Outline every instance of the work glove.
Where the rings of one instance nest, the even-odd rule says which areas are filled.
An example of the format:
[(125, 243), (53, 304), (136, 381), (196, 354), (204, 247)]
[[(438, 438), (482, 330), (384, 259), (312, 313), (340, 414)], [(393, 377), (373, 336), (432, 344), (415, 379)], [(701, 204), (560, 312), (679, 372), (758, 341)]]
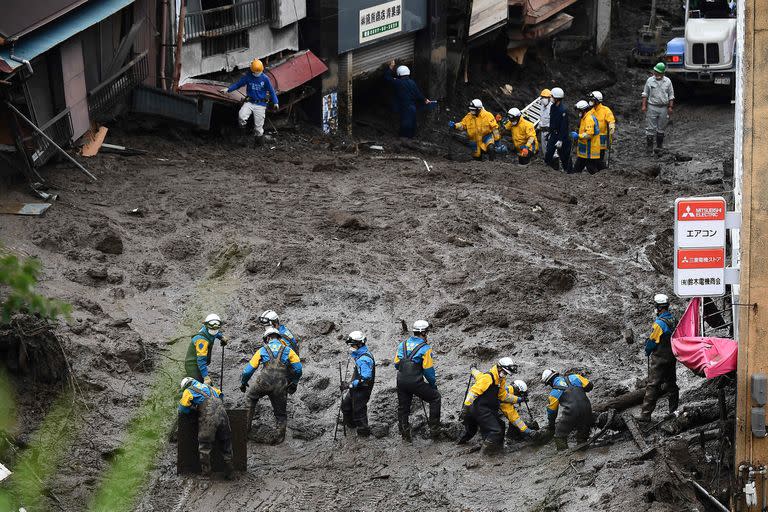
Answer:
[(645, 351), (646, 357), (650, 357), (650, 356), (658, 347), (658, 346), (654, 341), (649, 338), (646, 340), (645, 347)]
[(453, 120), (449, 121), (448, 126), (453, 129), (455, 128), (456, 124)]
[(209, 376), (205, 376), (203, 380), (203, 383), (207, 385), (211, 385), (212, 384), (212, 380), (210, 376), (208, 375)]
[(245, 393), (247, 391), (248, 385), (244, 383), (238, 388), (242, 391), (241, 392)]
[(229, 88), (226, 87), (219, 89), (220, 94), (221, 93), (226, 94), (228, 93), (228, 89)]
[(587, 139), (589, 138), (589, 134), (585, 132), (580, 134), (579, 133), (579, 138), (582, 139)]
[(555, 146), (556, 149), (560, 149), (562, 146), (562, 141), (556, 141)]
[(578, 137), (578, 133), (575, 131), (571, 131), (570, 134), (571, 139), (576, 140)]
[(223, 333), (219, 332), (218, 332), (215, 337), (215, 338), (219, 339), (220, 342), (222, 347), (224, 347), (228, 344), (228, 340), (224, 335)]
[(293, 382), (295, 383), (290, 383), (287, 387), (287, 391), (289, 395), (293, 395), (297, 390), (297, 383)]
[(523, 157), (527, 157), (529, 154), (529, 149), (527, 146), (523, 146), (521, 149), (521, 156)]
[(342, 381), (340, 384), (340, 391), (346, 391), (346, 390), (351, 388), (351, 384), (350, 383), (346, 381)]
[(522, 432), (521, 433), (524, 439), (528, 440), (532, 440), (536, 437), (536, 433), (530, 428), (529, 428)]
[(468, 416), (470, 407), (471, 406), (463, 405), (459, 416), (459, 420), (462, 421)]

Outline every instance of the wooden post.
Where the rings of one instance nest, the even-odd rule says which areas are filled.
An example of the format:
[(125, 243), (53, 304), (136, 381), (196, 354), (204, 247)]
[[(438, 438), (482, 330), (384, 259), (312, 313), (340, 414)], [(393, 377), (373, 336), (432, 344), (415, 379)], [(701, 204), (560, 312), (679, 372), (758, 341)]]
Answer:
[[(743, 463), (756, 469), (759, 465), (768, 465), (768, 438), (758, 438), (752, 435), (750, 418), (751, 402), (750, 377), (756, 373), (768, 373), (768, 345), (765, 338), (768, 333), (768, 195), (768, 123), (768, 91), (763, 85), (768, 79), (768, 62), (764, 55), (768, 42), (768, 3), (762, 0), (744, 0), (739, 3), (739, 32), (743, 39), (737, 52), (741, 60), (736, 74), (739, 82), (736, 111), (735, 185), (741, 190), (742, 223), (737, 241), (740, 245), (740, 283), (737, 296), (739, 351), (738, 353), (735, 470)], [(758, 504), (762, 503), (762, 478), (757, 475)], [(743, 495), (734, 506), (745, 511)], [(743, 183), (739, 187), (739, 172)]]
[(174, 69), (172, 89), (174, 93), (178, 93), (181, 70), (181, 57), (186, 11), (187, 0), (180, 0), (181, 2), (178, 24), (174, 63)]

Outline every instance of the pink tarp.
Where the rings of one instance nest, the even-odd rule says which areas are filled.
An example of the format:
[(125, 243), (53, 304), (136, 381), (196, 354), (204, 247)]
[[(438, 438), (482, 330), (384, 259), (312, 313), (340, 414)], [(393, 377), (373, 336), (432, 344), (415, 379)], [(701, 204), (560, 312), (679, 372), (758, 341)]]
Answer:
[(699, 314), (701, 298), (696, 297), (690, 301), (672, 337), (672, 347), (675, 357), (683, 364), (696, 373), (710, 379), (726, 374), (736, 369), (737, 359), (737, 342), (731, 339), (699, 336), (700, 319)]

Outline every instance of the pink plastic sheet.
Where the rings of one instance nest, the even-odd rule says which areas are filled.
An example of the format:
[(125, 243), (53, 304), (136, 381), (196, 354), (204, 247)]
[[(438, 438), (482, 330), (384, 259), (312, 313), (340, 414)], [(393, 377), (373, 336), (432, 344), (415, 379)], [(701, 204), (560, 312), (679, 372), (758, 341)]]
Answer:
[(694, 298), (689, 303), (672, 337), (672, 347), (675, 357), (683, 364), (696, 373), (710, 379), (726, 374), (736, 369), (738, 343), (733, 339), (700, 336), (699, 328), (700, 324), (699, 314), (701, 298)]

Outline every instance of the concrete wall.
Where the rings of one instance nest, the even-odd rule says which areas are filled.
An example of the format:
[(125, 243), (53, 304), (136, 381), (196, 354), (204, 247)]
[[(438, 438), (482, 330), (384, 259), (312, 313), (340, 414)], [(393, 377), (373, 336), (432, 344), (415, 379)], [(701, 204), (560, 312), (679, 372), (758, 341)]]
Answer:
[(306, 0), (283, 0), (277, 3), (276, 21), (272, 23), (271, 27), (279, 29), (305, 18), (307, 14)]
[(597, 53), (607, 53), (610, 33), (611, 17), (611, 0), (597, 0), (596, 11), (597, 9), (596, 18), (595, 48)]

